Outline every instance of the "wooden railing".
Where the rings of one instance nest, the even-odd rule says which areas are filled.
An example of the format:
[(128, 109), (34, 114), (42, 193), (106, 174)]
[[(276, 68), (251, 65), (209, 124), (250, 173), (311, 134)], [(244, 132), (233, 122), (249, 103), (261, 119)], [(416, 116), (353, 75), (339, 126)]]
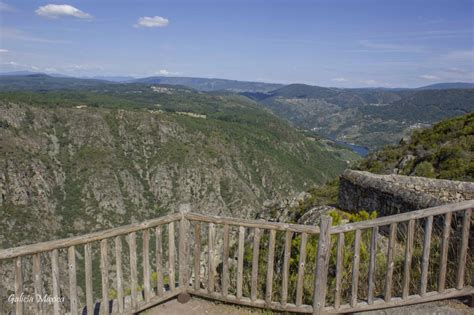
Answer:
[[(59, 303), (28, 303), (17, 299), (14, 305), (16, 314), (30, 313), (39, 314), (84, 314), (135, 313), (151, 307), (180, 294), (189, 294), (232, 303), (274, 310), (316, 314), (353, 312), (413, 304), (474, 294), (474, 289), (471, 280), (473, 265), (468, 251), (469, 243), (472, 239), (471, 218), (474, 200), (364, 221), (332, 226), (331, 217), (323, 217), (319, 226), (301, 225), (211, 216), (193, 213), (183, 207), (180, 212), (145, 222), (71, 238), (0, 250), (0, 272), (12, 267), (13, 285), (3, 284), (16, 298), (26, 293), (68, 298)], [(403, 247), (403, 269), (400, 283), (396, 282), (396, 261)], [(414, 284), (413, 266), (415, 257), (419, 262), (418, 286)], [(362, 255), (366, 251), (367, 265), (366, 272), (361, 272)], [(347, 251), (351, 253), (350, 270), (347, 270)], [(128, 251), (122, 247), (123, 237), (128, 241)], [(316, 244), (317, 254), (310, 251), (310, 244)], [(431, 236), (438, 231), (440, 235), (439, 240)], [(438, 246), (434, 256), (433, 239)], [(422, 237), (421, 251), (416, 245)], [(384, 240), (384, 249), (379, 243)], [(384, 272), (381, 279), (379, 269)]]

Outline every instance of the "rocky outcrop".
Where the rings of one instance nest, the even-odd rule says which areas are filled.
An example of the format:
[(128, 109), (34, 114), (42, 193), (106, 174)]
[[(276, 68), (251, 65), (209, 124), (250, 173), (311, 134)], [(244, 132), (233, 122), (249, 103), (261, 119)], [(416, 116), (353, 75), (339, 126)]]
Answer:
[(340, 176), (339, 207), (347, 211), (356, 211), (360, 210), (377, 211), (380, 216), (391, 215), (404, 212), (431, 207), (444, 204), (474, 199), (474, 183), (446, 180), (434, 179), (422, 177), (395, 175), (378, 175), (367, 172), (350, 170), (347, 170)]

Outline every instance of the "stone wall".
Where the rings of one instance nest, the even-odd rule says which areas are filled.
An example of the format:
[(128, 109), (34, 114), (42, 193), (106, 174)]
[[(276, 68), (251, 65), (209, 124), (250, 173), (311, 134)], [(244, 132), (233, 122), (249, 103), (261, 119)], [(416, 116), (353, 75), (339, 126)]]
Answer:
[(350, 170), (346, 170), (340, 177), (339, 202), (339, 207), (347, 211), (356, 211), (360, 210), (377, 211), (380, 216), (384, 216), (456, 202), (467, 200), (474, 199), (474, 183), (426, 178), (422, 177), (395, 175), (378, 175), (367, 172)]

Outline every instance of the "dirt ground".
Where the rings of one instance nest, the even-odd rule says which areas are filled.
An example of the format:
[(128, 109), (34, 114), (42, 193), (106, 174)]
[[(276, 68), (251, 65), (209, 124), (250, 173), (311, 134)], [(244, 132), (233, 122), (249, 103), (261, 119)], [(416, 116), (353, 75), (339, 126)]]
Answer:
[(184, 304), (179, 303), (176, 298), (165, 303), (141, 313), (141, 315), (155, 315), (159, 314), (170, 315), (241, 315), (266, 314), (273, 314), (267, 311), (265, 314), (262, 310), (237, 306), (234, 305), (210, 301), (193, 297), (190, 301)]
[[(141, 313), (143, 315), (208, 315), (235, 315), (274, 314), (271, 311), (245, 307), (211, 301), (194, 297), (187, 303), (181, 304), (175, 298), (165, 303)], [(450, 300), (448, 301), (439, 301), (404, 307), (387, 309), (367, 312), (356, 313), (360, 315), (410, 315), (414, 314), (421, 315), (474, 315), (474, 308), (470, 308), (464, 304), (456, 300)], [(284, 314), (282, 313), (274, 313), (277, 314)]]

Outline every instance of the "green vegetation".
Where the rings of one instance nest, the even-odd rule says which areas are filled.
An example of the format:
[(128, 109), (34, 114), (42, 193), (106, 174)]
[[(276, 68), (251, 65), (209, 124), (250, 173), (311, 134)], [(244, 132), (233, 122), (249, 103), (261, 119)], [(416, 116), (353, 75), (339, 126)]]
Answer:
[[(387, 269), (387, 261), (389, 226), (383, 226), (378, 229), (377, 244), (375, 251), (374, 298), (384, 297)], [(395, 239), (395, 245), (393, 249), (393, 271), (392, 296), (401, 296), (402, 292), (406, 245), (407, 241), (407, 222), (399, 223)], [(355, 231), (344, 232), (344, 245), (342, 249), (342, 270), (340, 274), (341, 280), (341, 304), (348, 304), (351, 296), (354, 252)], [(420, 292), (425, 220), (417, 220), (415, 225), (412, 258), (412, 262), (410, 267), (409, 294), (415, 294)], [(440, 216), (435, 218), (432, 234), (427, 281), (427, 292), (436, 291), (437, 287), (440, 265), (440, 252), (442, 236), (442, 221)], [(368, 278), (370, 261), (372, 229), (361, 230), (359, 262), (358, 300), (367, 300), (368, 292)], [(305, 268), (303, 283), (303, 303), (311, 305), (313, 293), (315, 265), (318, 248), (318, 236), (309, 235), (305, 249), (306, 253)], [(300, 263), (301, 234), (293, 234), (291, 245), (288, 286), (288, 303), (295, 303), (297, 280)], [(274, 264), (273, 301), (281, 301), (283, 257), (285, 238), (285, 233), (277, 232)], [(269, 232), (262, 234), (259, 250), (259, 275), (257, 285), (258, 297), (264, 298), (266, 289), (266, 278), (269, 241)], [(327, 287), (326, 305), (333, 305), (335, 296), (337, 251), (338, 236), (332, 234)], [(333, 225), (337, 225), (374, 219), (378, 213), (362, 211), (354, 214), (349, 214), (338, 211), (332, 211), (328, 213), (333, 219)], [(252, 229), (245, 247), (243, 292), (244, 296), (250, 296), (253, 254), (252, 241)], [(446, 289), (456, 286), (457, 259), (448, 259), (446, 282)], [(448, 257), (459, 257), (459, 230), (452, 230)], [(474, 265), (468, 256), (464, 283), (469, 283)], [(236, 269), (231, 266), (230, 270), (231, 288), (231, 294), (235, 294)], [(231, 250), (231, 257), (236, 257), (237, 243)]]
[(298, 84), (291, 84), (269, 93), (243, 93), (249, 97), (256, 100), (279, 116), (302, 128), (315, 130), (319, 134), (343, 141), (365, 146), (373, 150), (387, 145), (396, 143), (413, 128), (421, 125), (431, 124), (442, 119), (468, 113), (474, 111), (474, 89), (424, 90), (392, 89), (345, 89), (327, 88)]
[[(36, 241), (80, 234), (158, 216), (171, 210), (182, 200), (197, 202), (204, 209), (210, 204), (230, 214), (243, 209), (259, 209), (263, 201), (288, 196), (334, 178), (344, 170), (348, 162), (358, 159), (354, 153), (338, 147), (332, 147), (295, 129), (245, 97), (227, 93), (199, 93), (186, 88), (160, 86), (158, 92), (143, 84), (106, 84), (89, 91), (81, 89), (34, 92), (0, 92), (0, 109), (3, 113), (0, 132), (2, 136), (1, 165), (11, 167), (13, 174), (20, 178), (6, 183), (7, 189), (27, 189), (23, 203), (30, 207), (32, 215), (46, 206), (62, 228), (45, 228), (50, 222), (41, 220), (29, 230)], [(18, 238), (4, 219), (0, 225), (5, 232), (0, 241), (4, 246), (15, 246), (19, 240), (25, 243), (33, 241), (33, 237)], [(38, 175), (27, 181), (22, 177), (24, 168), (29, 173)], [(21, 209), (12, 201), (3, 203), (13, 209)]]
[(361, 170), (366, 170), (375, 173), (389, 174), (396, 168), (400, 174), (421, 176), (446, 179), (466, 181), (474, 181), (474, 113), (470, 113), (465, 115), (442, 121), (436, 124), (431, 128), (415, 131), (408, 141), (404, 142), (397, 146), (391, 146), (370, 155), (368, 158), (361, 161), (357, 168)]

